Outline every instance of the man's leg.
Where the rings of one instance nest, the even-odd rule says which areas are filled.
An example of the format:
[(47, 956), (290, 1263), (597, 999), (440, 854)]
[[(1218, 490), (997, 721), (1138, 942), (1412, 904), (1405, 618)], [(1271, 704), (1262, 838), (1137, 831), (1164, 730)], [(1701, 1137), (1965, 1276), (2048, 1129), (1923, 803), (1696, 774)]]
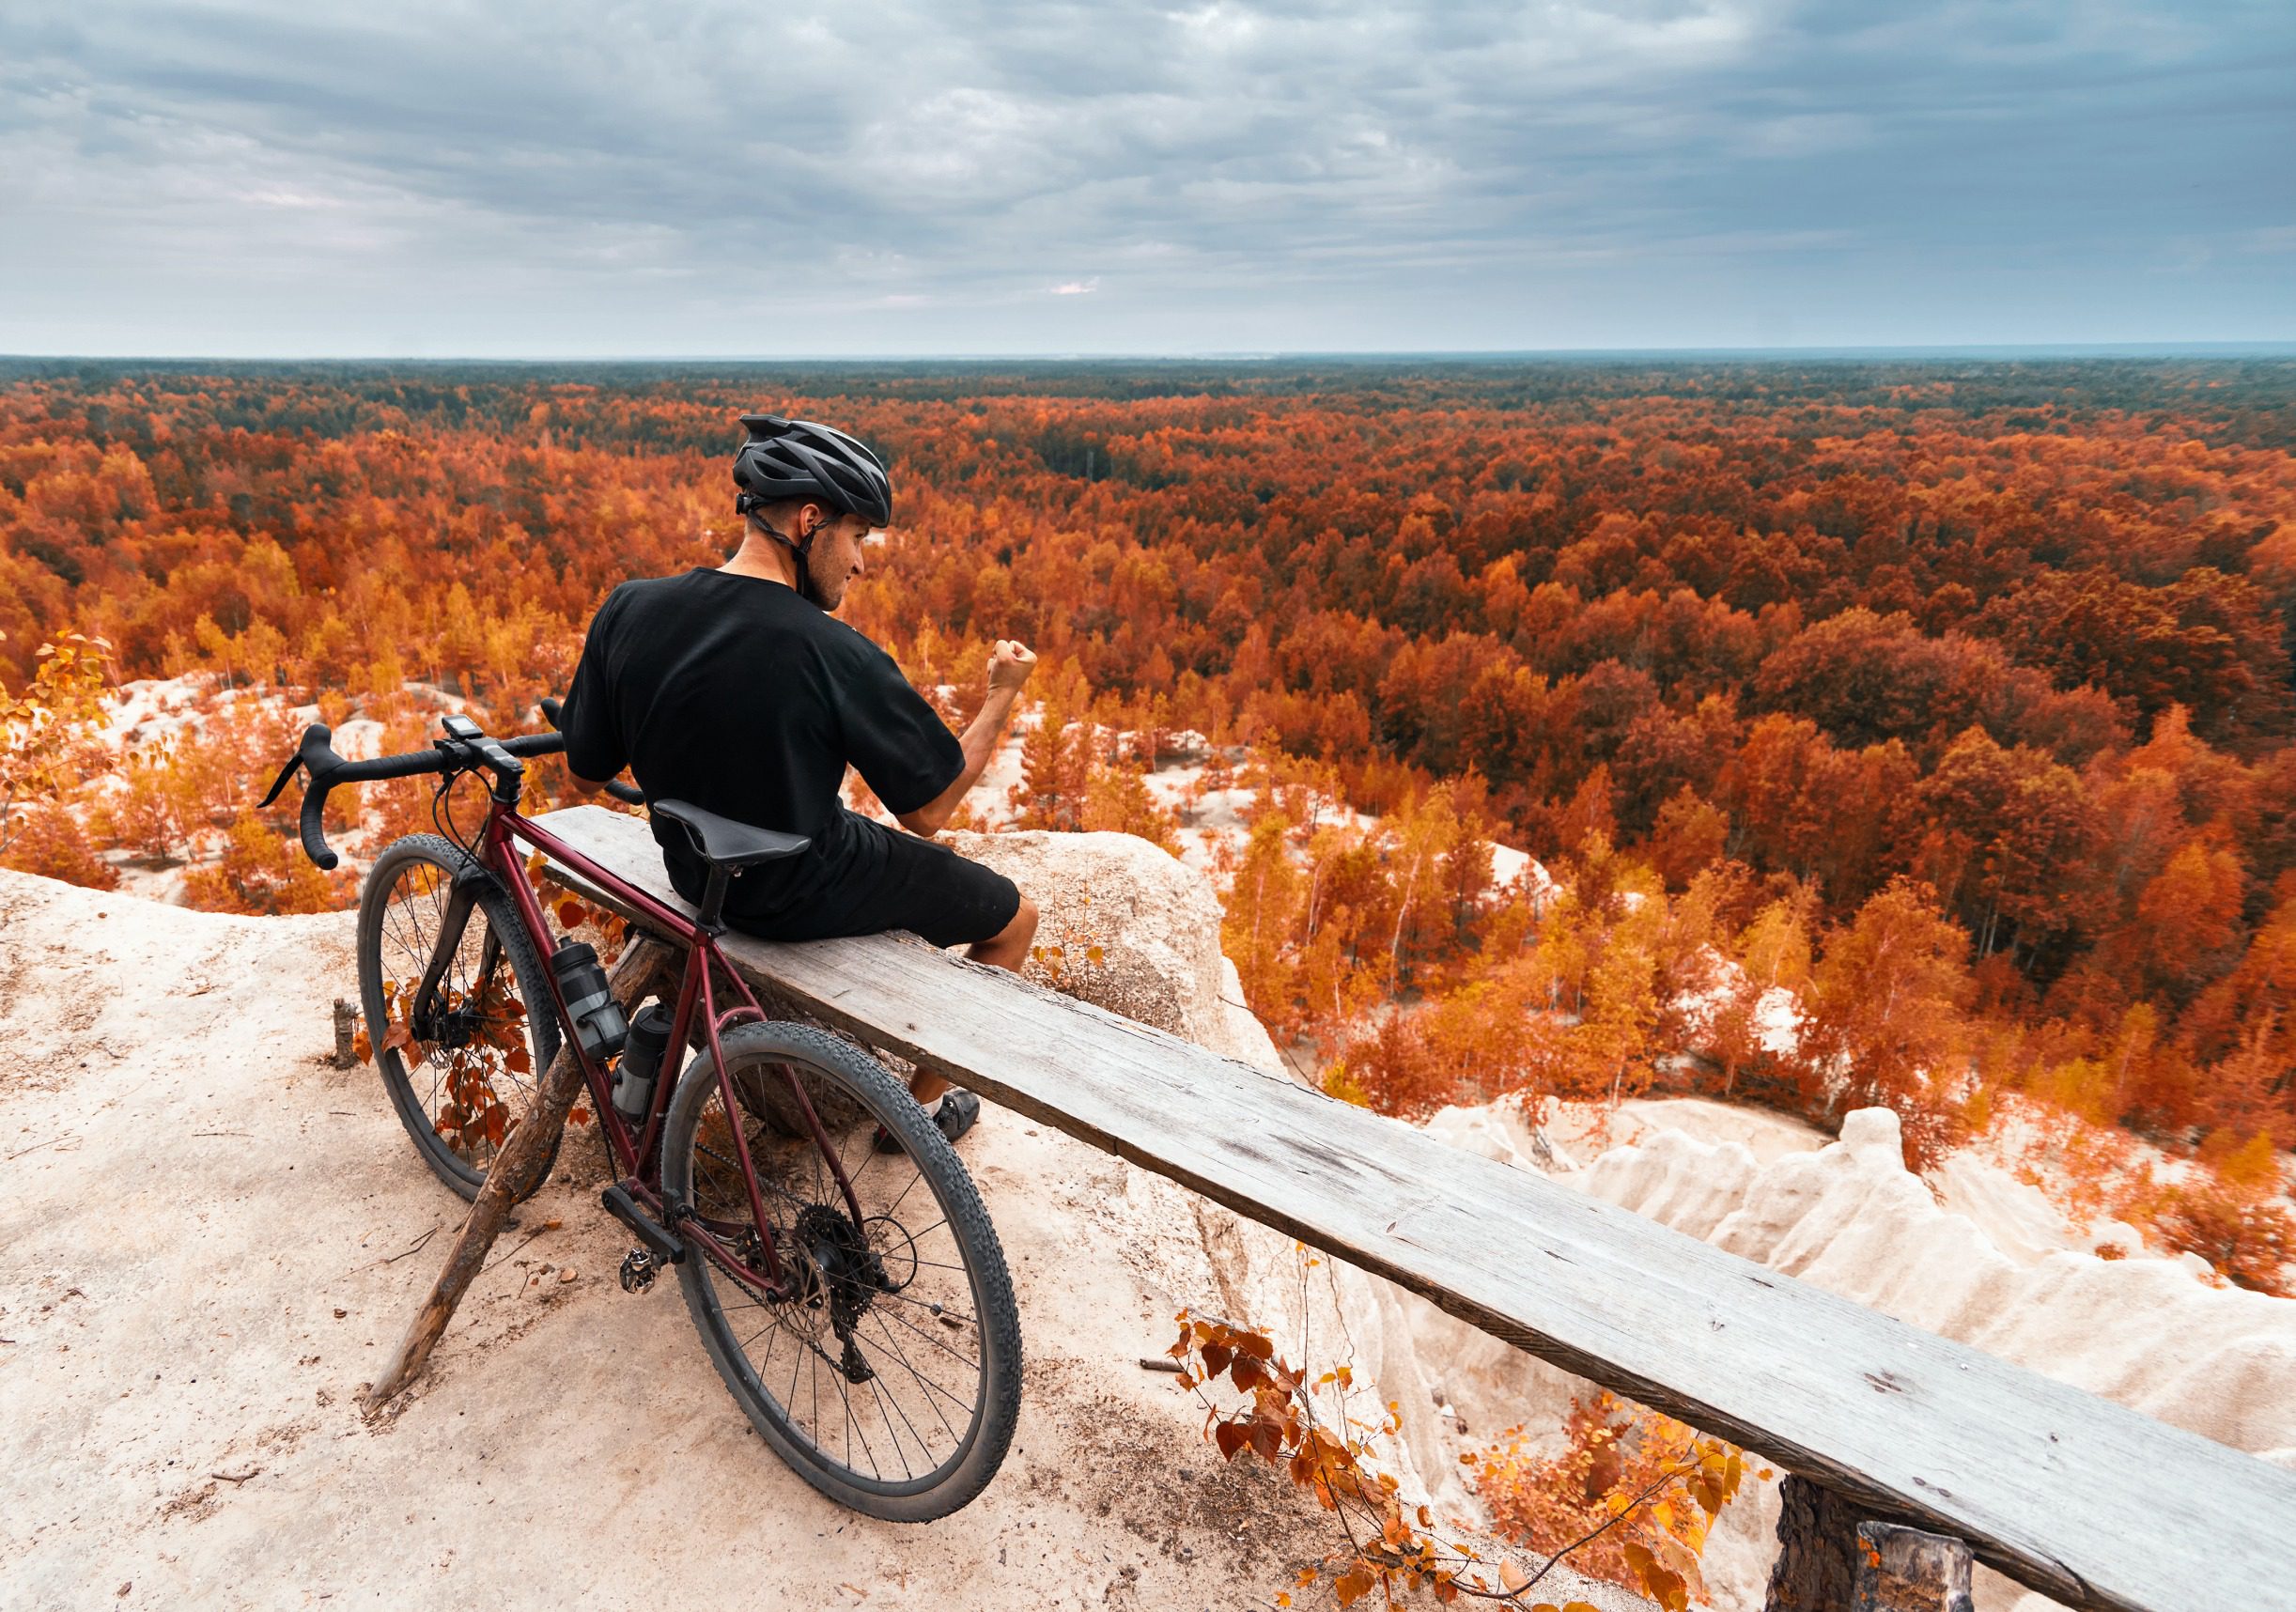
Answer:
[[(1032, 901), (1023, 894), (1014, 917), (999, 934), (971, 945), (967, 952), (969, 959), (1016, 972), (1028, 955), (1038, 922), (1038, 910)], [(951, 1082), (939, 1076), (920, 1071), (911, 1082), (911, 1094), (922, 1104), (929, 1104), (949, 1088)]]

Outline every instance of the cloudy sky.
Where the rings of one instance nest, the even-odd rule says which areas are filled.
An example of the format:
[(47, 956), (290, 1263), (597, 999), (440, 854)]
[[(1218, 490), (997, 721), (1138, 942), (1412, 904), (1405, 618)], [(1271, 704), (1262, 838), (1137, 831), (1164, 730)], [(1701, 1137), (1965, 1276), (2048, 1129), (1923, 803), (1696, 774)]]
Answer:
[(775, 356), (2248, 341), (2296, 340), (2296, 6), (2274, 0), (1658, 0), (1144, 6), (1124, 0), (872, 3), (273, 0), (9, 0), (0, 10), (0, 352), (310, 356)]

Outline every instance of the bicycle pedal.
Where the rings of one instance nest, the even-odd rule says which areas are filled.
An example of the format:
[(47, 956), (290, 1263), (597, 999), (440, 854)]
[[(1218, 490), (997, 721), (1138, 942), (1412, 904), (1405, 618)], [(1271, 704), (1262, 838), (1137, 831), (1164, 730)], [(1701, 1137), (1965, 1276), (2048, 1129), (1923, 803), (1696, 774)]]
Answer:
[(650, 1287), (660, 1270), (660, 1263), (651, 1251), (644, 1248), (633, 1248), (627, 1253), (619, 1267), (618, 1278), (622, 1289), (628, 1294), (642, 1294)]

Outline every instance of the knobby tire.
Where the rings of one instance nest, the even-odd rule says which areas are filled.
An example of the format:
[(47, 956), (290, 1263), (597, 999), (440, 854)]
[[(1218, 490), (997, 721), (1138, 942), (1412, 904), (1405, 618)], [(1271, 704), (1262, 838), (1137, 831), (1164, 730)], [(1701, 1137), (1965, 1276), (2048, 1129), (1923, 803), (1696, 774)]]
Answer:
[[(769, 1022), (733, 1029), (721, 1039), (782, 1257), (818, 1272), (843, 1260), (877, 1258), (877, 1287), (855, 1279), (842, 1289), (868, 1299), (842, 1340), (836, 1332), (835, 1278), (809, 1279), (831, 1302), (770, 1304), (691, 1238), (678, 1273), (691, 1317), (721, 1376), (760, 1436), (808, 1482), (837, 1503), (888, 1521), (932, 1521), (973, 1500), (998, 1470), (1015, 1434), (1020, 1394), (1020, 1330), (1009, 1270), (978, 1191), (948, 1140), (885, 1068), (852, 1046), (813, 1027)], [(665, 1125), (662, 1191), (673, 1216), (692, 1210), (720, 1231), (755, 1221), (740, 1192), (716, 1067), (705, 1051), (680, 1078)], [(791, 1122), (784, 1066), (799, 1070), (860, 1197), (868, 1229), (855, 1248), (839, 1245), (853, 1220), (814, 1141)], [(870, 1144), (878, 1124), (902, 1143), (902, 1154), (875, 1153)], [(857, 1356), (873, 1376), (859, 1383), (844, 1377), (838, 1362)], [(755, 1091), (783, 1105), (780, 1124), (768, 1124)], [(806, 1262), (800, 1246), (830, 1250), (828, 1264)]]

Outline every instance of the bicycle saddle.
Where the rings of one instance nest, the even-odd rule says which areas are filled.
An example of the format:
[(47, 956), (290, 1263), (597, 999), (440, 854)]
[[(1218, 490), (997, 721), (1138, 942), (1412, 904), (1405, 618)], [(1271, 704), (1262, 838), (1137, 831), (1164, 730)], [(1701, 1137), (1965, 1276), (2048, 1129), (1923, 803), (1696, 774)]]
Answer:
[(799, 855), (811, 846), (808, 838), (740, 823), (677, 799), (655, 800), (650, 809), (653, 817), (676, 823), (686, 831), (695, 850), (707, 862), (735, 873), (759, 863)]

